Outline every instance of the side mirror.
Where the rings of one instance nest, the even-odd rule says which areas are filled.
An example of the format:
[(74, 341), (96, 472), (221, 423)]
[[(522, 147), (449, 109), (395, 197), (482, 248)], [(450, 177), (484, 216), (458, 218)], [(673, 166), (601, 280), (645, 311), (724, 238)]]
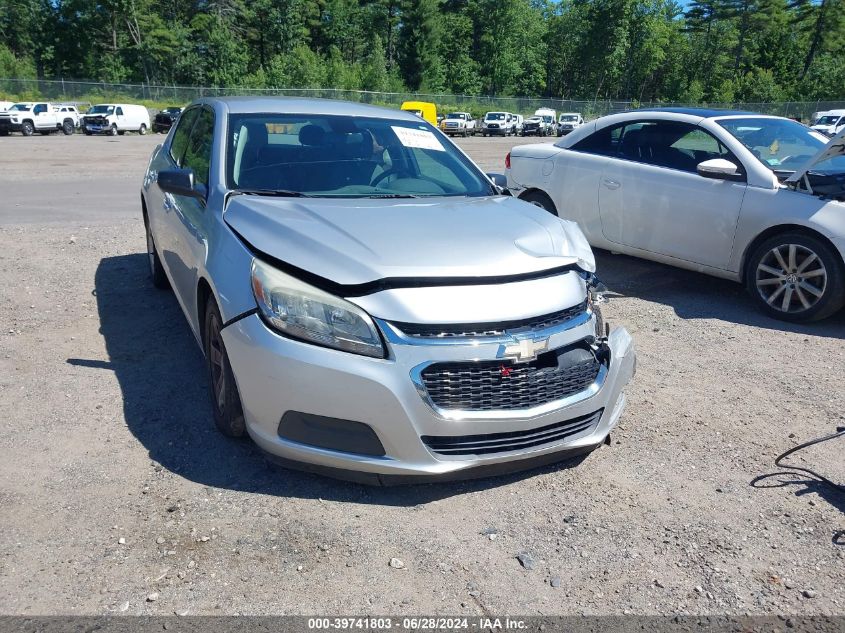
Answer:
[(497, 186), (501, 188), (507, 188), (507, 178), (504, 174), (496, 173), (486, 173), (487, 177)]
[(169, 169), (159, 171), (157, 181), (159, 187), (164, 191), (176, 195), (195, 198), (205, 201), (207, 192), (205, 185), (195, 184), (194, 175), (193, 171), (189, 169)]
[(707, 178), (721, 180), (740, 181), (744, 180), (744, 176), (739, 170), (736, 164), (725, 159), (712, 159), (701, 162), (697, 166), (697, 173), (701, 176)]
[(496, 173), (487, 173), (486, 175), (495, 186), (501, 195), (512, 195), (507, 185), (507, 178), (504, 174)]

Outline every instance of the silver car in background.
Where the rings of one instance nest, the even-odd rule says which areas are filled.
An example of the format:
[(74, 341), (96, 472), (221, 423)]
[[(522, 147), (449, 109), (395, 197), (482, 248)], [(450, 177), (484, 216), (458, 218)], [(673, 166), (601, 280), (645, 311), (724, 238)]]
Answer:
[(623, 388), (635, 372), (635, 352), (627, 331), (606, 327), (598, 310), (593, 256), (578, 226), (501, 192), (501, 176), (487, 176), (437, 129), (409, 113), (344, 102), (277, 98), (200, 99), (182, 114), (173, 132), (151, 157), (141, 193), (151, 273), (156, 286), (171, 286), (207, 359), (215, 422), (230, 437), (248, 433), (259, 446), (287, 463), (375, 483), (470, 477), (557, 461), (599, 447), (616, 424), (625, 404)]

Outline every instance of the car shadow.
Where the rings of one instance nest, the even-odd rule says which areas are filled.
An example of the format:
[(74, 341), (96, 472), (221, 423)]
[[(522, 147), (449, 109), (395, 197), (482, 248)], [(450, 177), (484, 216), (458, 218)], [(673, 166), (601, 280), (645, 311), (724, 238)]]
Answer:
[(610, 289), (607, 298), (611, 303), (615, 297), (635, 297), (671, 307), (679, 318), (686, 319), (716, 318), (729, 322), (767, 329), (840, 339), (845, 337), (845, 309), (827, 319), (813, 323), (799, 324), (773, 319), (760, 312), (741, 284), (735, 282), (642, 259), (596, 249), (597, 277)]
[(122, 393), (124, 418), (130, 431), (147, 450), (151, 460), (177, 475), (207, 486), (261, 494), (397, 506), (413, 506), (453, 496), (509, 484), (533, 475), (577, 466), (585, 456), (524, 472), (468, 481), (379, 488), (283, 468), (271, 462), (267, 455), (248, 439), (236, 440), (224, 436), (215, 430), (208, 394), (208, 384), (203, 355), (172, 292), (156, 290), (149, 281), (146, 254), (134, 254), (101, 259), (95, 274), (95, 290), (101, 333), (105, 342), (108, 360), (69, 358), (67, 363), (97, 371), (114, 371)]

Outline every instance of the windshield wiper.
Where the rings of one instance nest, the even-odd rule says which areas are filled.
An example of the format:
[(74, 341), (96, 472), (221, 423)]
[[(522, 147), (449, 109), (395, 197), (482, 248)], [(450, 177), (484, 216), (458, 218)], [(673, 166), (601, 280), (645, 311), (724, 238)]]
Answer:
[(275, 197), (310, 197), (310, 196), (301, 192), (291, 190), (273, 189), (254, 189), (252, 190), (242, 189), (230, 191), (231, 195), (241, 194), (250, 195), (257, 195)]
[(412, 194), (375, 194), (371, 195), (366, 195), (367, 198), (387, 199), (406, 198), (417, 198), (420, 196)]

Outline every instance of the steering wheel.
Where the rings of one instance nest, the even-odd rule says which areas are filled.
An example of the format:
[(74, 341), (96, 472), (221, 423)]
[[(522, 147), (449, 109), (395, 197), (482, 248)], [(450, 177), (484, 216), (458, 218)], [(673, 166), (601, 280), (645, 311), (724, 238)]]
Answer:
[(413, 179), (413, 175), (408, 171), (406, 169), (394, 167), (395, 168), (390, 168), (377, 176), (371, 181), (370, 186), (375, 187), (381, 182), (388, 177), (392, 175), (403, 175)]

